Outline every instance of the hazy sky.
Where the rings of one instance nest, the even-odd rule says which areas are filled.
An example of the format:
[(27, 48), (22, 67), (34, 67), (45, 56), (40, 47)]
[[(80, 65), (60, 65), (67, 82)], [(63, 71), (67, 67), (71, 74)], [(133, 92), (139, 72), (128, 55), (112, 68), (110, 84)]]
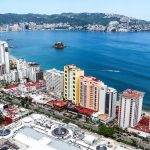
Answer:
[(98, 12), (111, 13), (115, 13), (125, 15), (132, 17), (143, 19), (150, 20), (150, 0), (0, 0), (0, 13), (31, 13), (50, 14), (56, 14), (64, 12)]

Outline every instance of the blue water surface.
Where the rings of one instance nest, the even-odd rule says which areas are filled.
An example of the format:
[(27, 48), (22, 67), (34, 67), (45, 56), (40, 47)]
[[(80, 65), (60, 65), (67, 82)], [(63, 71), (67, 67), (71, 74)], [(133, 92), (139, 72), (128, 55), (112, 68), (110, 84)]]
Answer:
[[(16, 49), (11, 49), (10, 54), (18, 58), (23, 57), (28, 61), (35, 61), (41, 64), (41, 68), (45, 70), (52, 68), (56, 68), (62, 70), (64, 65), (69, 64), (75, 64), (79, 67), (85, 70), (85, 74), (88, 75), (94, 76), (101, 80), (106, 84), (117, 89), (119, 93), (127, 88), (139, 90), (145, 92), (144, 103), (143, 108), (150, 111), (150, 33), (146, 32), (134, 33), (109, 33), (93, 32), (71, 31), (34, 31), (30, 32), (20, 32), (2, 33), (0, 36), (0, 40), (4, 40), (11, 37), (14, 41), (9, 41), (10, 46), (16, 46)], [(57, 41), (63, 41), (67, 48), (63, 50), (57, 50), (52, 48), (52, 45)]]

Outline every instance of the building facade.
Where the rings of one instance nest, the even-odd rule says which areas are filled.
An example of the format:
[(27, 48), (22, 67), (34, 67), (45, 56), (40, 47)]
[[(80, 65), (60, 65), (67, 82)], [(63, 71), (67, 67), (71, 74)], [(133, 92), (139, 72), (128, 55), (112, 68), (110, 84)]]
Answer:
[(5, 73), (5, 65), (4, 64), (0, 64), (0, 76), (4, 75)]
[(105, 114), (105, 106), (106, 102), (105, 104), (107, 90), (108, 89), (107, 85), (105, 85), (102, 81), (99, 88), (99, 112), (98, 110), (99, 114)]
[(95, 77), (87, 76), (81, 76), (80, 79), (80, 105), (87, 108), (94, 110), (100, 114), (107, 114), (109, 118), (115, 118), (116, 106), (117, 95), (117, 91), (114, 89), (109, 87), (99, 80), (98, 81)]
[(20, 83), (18, 86), (18, 90), (20, 93), (21, 94), (27, 94), (36, 92), (41, 91), (45, 91), (46, 87), (46, 81), (45, 80), (41, 80), (38, 82), (34, 82)]
[(35, 82), (37, 82), (38, 79), (36, 78), (38, 77), (37, 74), (38, 73), (40, 72), (40, 65), (36, 63), (32, 62), (31, 62), (29, 63), (28, 64), (27, 73), (27, 77), (28, 77), (30, 81)]
[(116, 116), (116, 105), (117, 97), (117, 93), (116, 89), (109, 87), (108, 86), (107, 90), (105, 102), (105, 114), (107, 114), (111, 120), (115, 118)]
[(53, 70), (48, 70), (45, 72), (46, 86), (47, 92), (52, 94), (58, 98), (62, 98), (63, 97), (64, 87), (64, 73), (65, 72), (61, 71), (55, 69), (51, 69)]
[(16, 65), (17, 65), (18, 76), (20, 80), (23, 79), (27, 78), (27, 70), (28, 66), (27, 62), (23, 59), (17, 59)]
[(11, 81), (14, 82), (18, 82), (19, 81), (18, 72), (16, 69), (14, 69), (10, 71), (11, 73)]
[(99, 111), (99, 91), (100, 87), (103, 83), (95, 78), (94, 77), (86, 76), (81, 76), (80, 79), (80, 104), (83, 108), (84, 107), (97, 111)]
[(35, 72), (35, 79), (36, 77), (35, 82), (40, 82), (38, 81), (43, 80), (44, 76), (44, 74), (43, 70), (42, 70)]
[(71, 102), (78, 105), (79, 103), (79, 87), (80, 77), (83, 76), (84, 76), (84, 71), (74, 65), (68, 65), (64, 67), (64, 97), (66, 100), (73, 101)]
[(6, 74), (9, 74), (10, 72), (10, 66), (9, 59), (8, 44), (6, 42), (0, 41), (0, 72), (1, 70), (0, 74), (4, 74), (2, 73)]
[(133, 127), (140, 121), (141, 117), (142, 109), (142, 105), (143, 101), (144, 93), (134, 90), (128, 89), (124, 91), (120, 94), (120, 99), (119, 116), (118, 121), (119, 127), (123, 128), (124, 129), (129, 127)]

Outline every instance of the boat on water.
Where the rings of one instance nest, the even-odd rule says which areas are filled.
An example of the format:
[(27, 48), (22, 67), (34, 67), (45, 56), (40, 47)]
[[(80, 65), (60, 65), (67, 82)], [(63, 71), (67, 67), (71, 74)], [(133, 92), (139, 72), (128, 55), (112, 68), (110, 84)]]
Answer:
[(53, 46), (53, 48), (58, 49), (63, 49), (67, 47), (61, 42), (56, 42)]
[(14, 39), (9, 38), (7, 39), (5, 40), (7, 41), (12, 41)]
[(15, 46), (9, 46), (9, 48), (14, 49), (17, 47)]

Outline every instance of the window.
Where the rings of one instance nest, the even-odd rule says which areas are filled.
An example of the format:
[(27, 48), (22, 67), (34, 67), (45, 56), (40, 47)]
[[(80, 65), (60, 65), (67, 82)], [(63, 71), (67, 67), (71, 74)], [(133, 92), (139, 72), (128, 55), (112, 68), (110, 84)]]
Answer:
[(8, 52), (8, 47), (5, 47), (5, 52)]

